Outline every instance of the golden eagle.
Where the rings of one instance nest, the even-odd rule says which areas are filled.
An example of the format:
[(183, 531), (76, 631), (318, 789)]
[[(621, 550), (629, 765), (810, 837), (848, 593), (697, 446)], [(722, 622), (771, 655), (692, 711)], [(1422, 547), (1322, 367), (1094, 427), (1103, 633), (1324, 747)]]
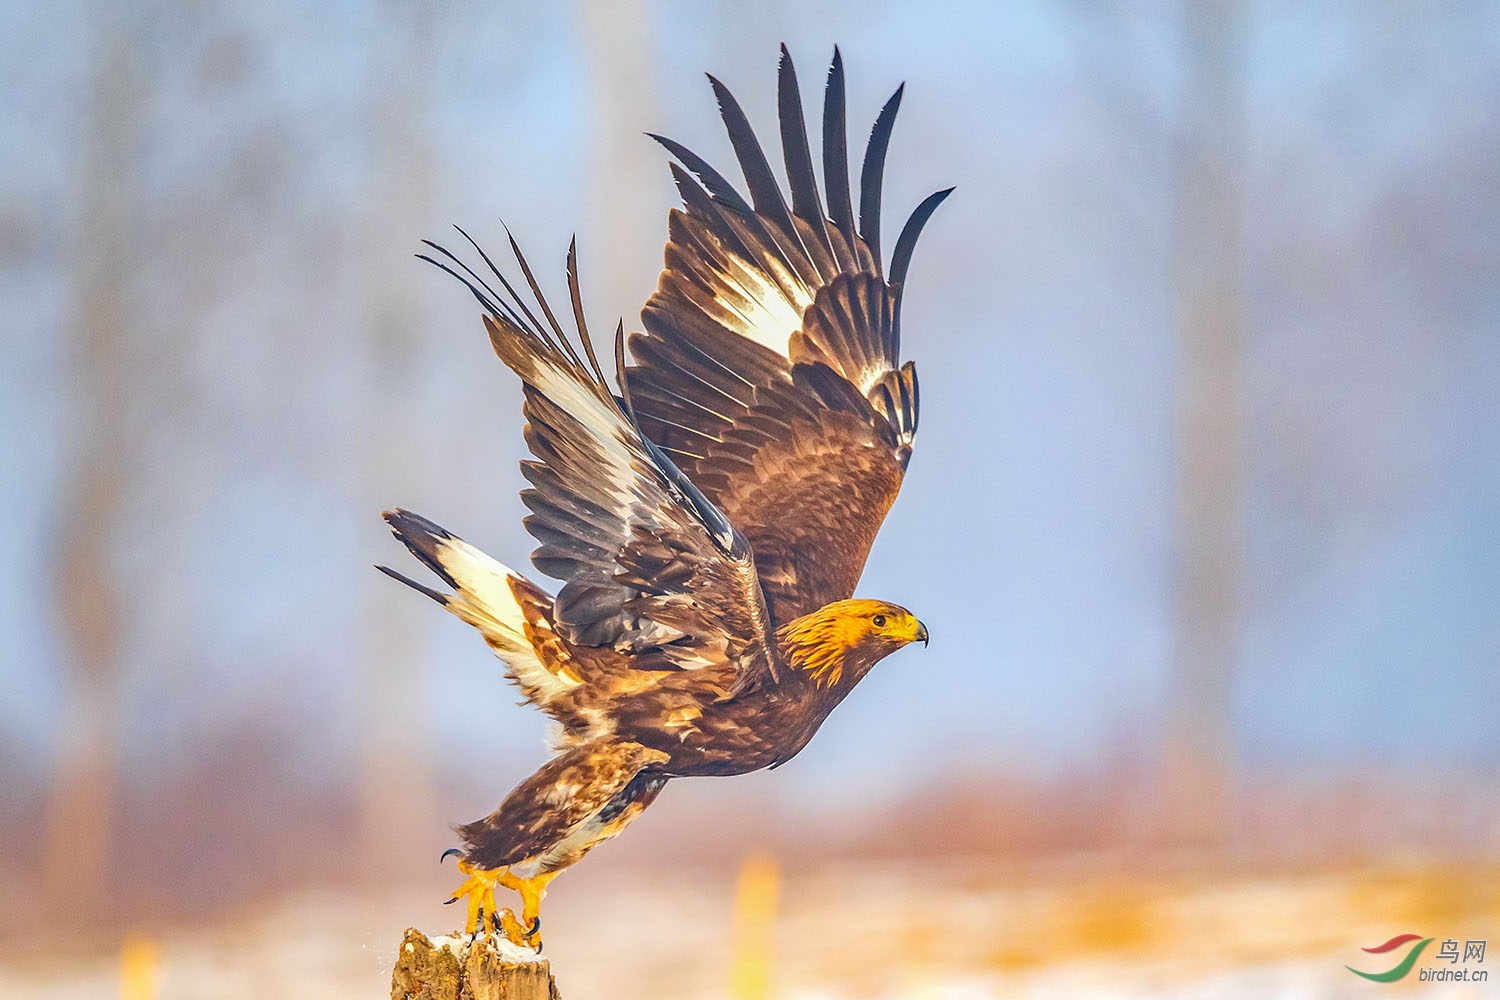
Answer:
[[(479, 630), (528, 700), (559, 723), (558, 755), (513, 791), (492, 815), (458, 828), (468, 933), (498, 930), (514, 941), (540, 947), (539, 903), (551, 878), (634, 819), (674, 776), (739, 774), (784, 763), (803, 748), (829, 714), (879, 659), (928, 634), (910, 611), (888, 602), (851, 599), (873, 540), (900, 487), (918, 425), (916, 367), (899, 361), (902, 292), (916, 236), (949, 189), (924, 199), (903, 228), (886, 268), (879, 241), (882, 173), (901, 89), (880, 110), (864, 156), (856, 218), (848, 178), (842, 60), (835, 49), (827, 83), (822, 126), (822, 196), (809, 146), (794, 67), (783, 45), (779, 70), (779, 119), (790, 206), (740, 106), (719, 80), (709, 77), (749, 192), (749, 202), (707, 162), (673, 140), (653, 136), (679, 161), (670, 166), (685, 206), (670, 213), (664, 272), (628, 345), (635, 364), (626, 365), (623, 323), (614, 333), (615, 392), (597, 357), (582, 314), (574, 248), (566, 272), (577, 336), (565, 333), (513, 238), (510, 246), (530, 294), (529, 302), (476, 243), (487, 277), (435, 244), (428, 260), (463, 281), (481, 304), (494, 351), (524, 382), (525, 439), (535, 459), (523, 463), (535, 568), (563, 582), (555, 596), (423, 517), (398, 509), (384, 514), (395, 535), (450, 588), (440, 593), (381, 566)], [(496, 884), (520, 891), (522, 918), (494, 903)]]

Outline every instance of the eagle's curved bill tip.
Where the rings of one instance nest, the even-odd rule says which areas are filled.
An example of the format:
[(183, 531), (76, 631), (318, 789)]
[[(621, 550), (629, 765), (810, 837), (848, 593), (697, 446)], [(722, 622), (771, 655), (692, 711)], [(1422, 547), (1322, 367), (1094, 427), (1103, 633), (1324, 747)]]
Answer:
[(925, 626), (919, 620), (917, 623), (918, 627), (915, 639), (921, 641), (924, 645), (924, 647), (928, 645), (929, 639), (928, 632)]

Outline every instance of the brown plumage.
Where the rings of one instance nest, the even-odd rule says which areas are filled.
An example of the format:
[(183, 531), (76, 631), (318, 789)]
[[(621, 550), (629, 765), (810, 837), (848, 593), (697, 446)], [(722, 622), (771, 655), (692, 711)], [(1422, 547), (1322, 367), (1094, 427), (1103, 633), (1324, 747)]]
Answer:
[[(684, 147), (664, 139), (686, 208), (670, 215), (665, 271), (642, 315), (645, 331), (629, 338), (635, 365), (626, 367), (623, 326), (615, 334), (615, 393), (598, 361), (581, 309), (575, 254), (570, 249), (567, 272), (577, 344), (558, 322), (513, 239), (511, 247), (536, 310), (480, 250), (499, 291), (445, 249), (426, 259), (462, 280), (481, 303), (492, 347), (525, 384), (527, 529), (539, 540), (532, 564), (563, 583), (555, 597), (430, 521), (400, 509), (385, 514), (393, 531), (450, 589), (435, 591), (382, 566), (480, 630), (526, 698), (559, 723), (558, 756), (514, 790), (491, 816), (459, 828), (472, 933), (484, 917), (515, 939), (539, 943), (539, 901), (550, 878), (629, 823), (674, 776), (737, 774), (780, 764), (802, 750), (829, 713), (880, 658), (927, 635), (921, 623), (899, 605), (851, 598), (871, 544), (900, 487), (917, 429), (916, 368), (899, 360), (900, 298), (915, 236), (945, 192), (929, 197), (907, 222), (885, 273), (878, 244), (881, 173), (900, 90), (878, 117), (861, 172), (860, 217), (856, 232), (845, 157), (842, 64), (835, 50), (823, 119), (825, 214), (809, 151), (795, 73), (783, 47), (779, 117), (792, 203), (788, 208), (753, 133), (727, 88), (712, 82), (752, 199), (747, 203), (723, 177)], [(522, 922), (493, 903), (495, 884), (521, 891)]]
[(824, 111), (824, 187), (829, 193), (829, 216), (822, 211), (807, 142), (795, 69), (783, 46), (779, 83), (781, 132), (794, 206), (788, 212), (758, 143), (732, 95), (715, 80), (714, 87), (754, 202), (749, 206), (718, 173), (680, 144), (657, 137), (688, 169), (672, 166), (685, 208), (671, 211), (665, 271), (641, 315), (646, 333), (631, 335), (630, 387), (642, 428), (748, 539), (774, 620), (785, 621), (851, 595), (879, 527), (899, 490), (917, 429), (918, 389), (915, 365), (899, 362), (901, 293), (917, 234), (951, 188), (926, 198), (903, 228), (887, 278), (879, 252), (880, 192), (885, 153), (901, 91), (881, 110), (864, 160), (859, 231), (854, 228), (844, 147), (843, 67), (837, 49), (831, 66)]

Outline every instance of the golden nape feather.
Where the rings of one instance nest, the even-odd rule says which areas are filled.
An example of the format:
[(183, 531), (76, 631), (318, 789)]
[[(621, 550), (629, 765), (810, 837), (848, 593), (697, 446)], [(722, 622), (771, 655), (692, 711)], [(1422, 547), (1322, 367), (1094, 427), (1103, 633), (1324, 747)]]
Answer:
[(863, 599), (851, 599), (831, 603), (810, 614), (794, 620), (778, 630), (778, 641), (789, 665), (804, 672), (820, 687), (836, 687), (848, 672), (856, 679), (879, 659), (912, 642), (928, 642), (926, 627), (904, 608), (886, 602)]
[[(459, 828), (469, 932), (494, 932), (540, 947), (540, 900), (552, 878), (633, 821), (672, 777), (745, 773), (791, 760), (876, 661), (928, 634), (909, 610), (886, 602), (851, 599), (871, 545), (900, 488), (911, 455), (919, 409), (915, 365), (900, 358), (900, 309), (915, 238), (946, 191), (922, 201), (901, 231), (887, 269), (879, 244), (882, 173), (900, 93), (879, 114), (863, 161), (857, 222), (849, 183), (842, 62), (835, 49), (823, 108), (822, 196), (809, 147), (795, 70), (783, 46), (778, 105), (791, 207), (739, 105), (719, 81), (712, 82), (750, 198), (686, 147), (663, 138), (685, 207), (670, 214), (666, 269), (629, 343), (635, 364), (627, 364), (624, 325), (616, 327), (611, 375), (601, 365), (583, 313), (575, 250), (569, 250), (566, 272), (573, 330), (565, 330), (513, 238), (514, 281), (473, 241), (479, 270), (433, 242), (425, 259), (464, 283), (481, 306), (493, 350), (524, 385), (528, 529), (538, 542), (531, 563), (561, 584), (553, 595), (432, 522), (398, 508), (386, 515), (394, 533), (450, 589), (443, 593), (386, 569), (480, 631), (527, 699), (559, 723), (558, 755), (514, 790), (491, 816)], [(520, 892), (522, 919), (493, 900), (497, 885)]]

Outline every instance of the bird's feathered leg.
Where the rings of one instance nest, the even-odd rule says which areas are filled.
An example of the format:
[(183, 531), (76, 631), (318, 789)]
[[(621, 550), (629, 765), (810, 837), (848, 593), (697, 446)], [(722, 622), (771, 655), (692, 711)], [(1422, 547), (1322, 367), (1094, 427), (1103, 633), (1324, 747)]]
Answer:
[[(468, 897), (470, 934), (483, 927), (483, 914), (489, 914), (491, 929), (501, 932), (516, 945), (541, 949), (539, 904), (550, 881), (597, 845), (618, 833), (655, 798), (668, 778), (648, 769), (668, 761), (667, 753), (638, 744), (601, 739), (574, 746), (554, 758), (514, 789), (494, 812), (482, 819), (456, 828), (465, 843), (459, 868), (468, 878), (453, 895), (453, 900)], [(522, 919), (494, 902), (496, 884), (516, 890), (522, 897)]]

